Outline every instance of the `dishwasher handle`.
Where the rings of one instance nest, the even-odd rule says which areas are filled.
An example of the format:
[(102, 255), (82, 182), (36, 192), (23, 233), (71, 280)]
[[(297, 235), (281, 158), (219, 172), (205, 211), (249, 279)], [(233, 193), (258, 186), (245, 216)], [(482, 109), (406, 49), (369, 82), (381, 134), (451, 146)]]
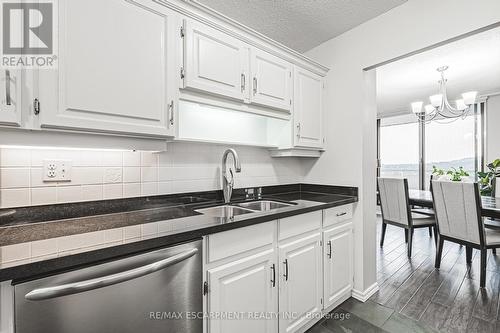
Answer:
[(186, 251), (156, 262), (130, 270), (102, 277), (82, 281), (51, 287), (41, 288), (33, 290), (25, 295), (26, 300), (37, 301), (44, 300), (83, 292), (108, 286), (124, 282), (153, 273), (175, 264), (191, 257), (198, 252), (198, 248), (193, 248)]

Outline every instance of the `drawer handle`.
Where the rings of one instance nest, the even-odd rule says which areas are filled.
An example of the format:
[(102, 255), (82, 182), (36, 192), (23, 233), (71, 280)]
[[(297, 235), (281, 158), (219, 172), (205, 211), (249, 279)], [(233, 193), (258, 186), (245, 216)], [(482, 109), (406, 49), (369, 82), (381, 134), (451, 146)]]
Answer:
[(272, 273), (272, 280), (271, 278), (272, 287), (275, 287), (276, 285), (276, 278), (275, 265), (274, 263), (271, 267)]
[(145, 266), (106, 276), (52, 287), (47, 287), (33, 290), (25, 295), (26, 300), (37, 301), (44, 300), (83, 292), (92, 290), (120, 283), (144, 276), (158, 271), (187, 259), (199, 252), (197, 248), (193, 248), (186, 251), (172, 256)]
[(5, 70), (5, 81), (6, 99), (6, 105), (8, 106), (12, 105), (11, 98), (11, 94), (10, 87), (11, 81), (10, 70)]
[(289, 274), (288, 267), (288, 261), (286, 258), (283, 263), (285, 266), (285, 271), (284, 275), (285, 281), (288, 281)]
[(242, 73), (241, 76), (241, 92), (244, 92), (246, 88), (246, 77), (245, 73)]
[(343, 212), (341, 213), (337, 213), (336, 216), (339, 217), (346, 215), (347, 215), (347, 212)]
[(332, 243), (333, 242), (329, 241), (327, 243), (328, 248), (328, 252), (327, 254), (329, 259), (333, 258), (332, 257)]
[(174, 101), (172, 100), (169, 105), (168, 107), (170, 112), (170, 114), (169, 121), (171, 125), (174, 125)]

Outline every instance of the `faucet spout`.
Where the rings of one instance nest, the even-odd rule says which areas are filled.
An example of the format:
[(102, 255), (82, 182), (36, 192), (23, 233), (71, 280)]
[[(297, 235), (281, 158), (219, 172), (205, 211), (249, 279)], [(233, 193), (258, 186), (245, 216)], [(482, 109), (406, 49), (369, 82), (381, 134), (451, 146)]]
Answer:
[(233, 170), (229, 166), (229, 176), (226, 170), (227, 170), (227, 161), (229, 153), (233, 156), (233, 162), (234, 172), (238, 173), (241, 172), (241, 164), (237, 153), (234, 149), (230, 148), (225, 151), (222, 158), (222, 165), (221, 169), (222, 177), (222, 183), (224, 198), (224, 203), (229, 203), (231, 199), (234, 183), (234, 177)]

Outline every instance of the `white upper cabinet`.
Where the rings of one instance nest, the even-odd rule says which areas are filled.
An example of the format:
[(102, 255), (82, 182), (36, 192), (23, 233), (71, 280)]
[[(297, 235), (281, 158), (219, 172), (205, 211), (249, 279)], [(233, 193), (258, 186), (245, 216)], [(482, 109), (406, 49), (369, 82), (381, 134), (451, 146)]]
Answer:
[(251, 102), (256, 104), (289, 111), (291, 107), (292, 75), (292, 67), (290, 63), (282, 59), (261, 50), (254, 48), (251, 51), (252, 90)]
[[(322, 291), (322, 271), (321, 256), (320, 233), (318, 232), (295, 241), (285, 243), (279, 246), (280, 277), (279, 302), (280, 319), (279, 324), (279, 333), (292, 333), (297, 331), (315, 317), (310, 314), (320, 313), (322, 307), (321, 303)], [(292, 312), (296, 316), (289, 316)]]
[(73, 129), (94, 132), (106, 132), (144, 136), (169, 136), (174, 134), (175, 83), (178, 83), (178, 70), (174, 60), (175, 55), (174, 30), (178, 33), (176, 19), (166, 8), (152, 2), (128, 0), (75, 0), (59, 2), (59, 68), (55, 71), (41, 70), (39, 75), (40, 125), (44, 127)]
[(21, 78), (20, 71), (7, 69), (1, 69), (0, 74), (0, 125), (21, 126), (21, 105), (20, 90), (21, 86), (20, 82)]
[(312, 72), (301, 68), (295, 65), (294, 76), (294, 87), (293, 104), (294, 108), (293, 112), (294, 124), (294, 145), (299, 147), (318, 148), (323, 148), (323, 78)]
[(186, 21), (185, 25), (184, 40), (184, 87), (198, 90), (243, 101), (248, 99), (248, 75), (249, 71), (248, 48), (245, 43), (220, 31), (194, 21)]

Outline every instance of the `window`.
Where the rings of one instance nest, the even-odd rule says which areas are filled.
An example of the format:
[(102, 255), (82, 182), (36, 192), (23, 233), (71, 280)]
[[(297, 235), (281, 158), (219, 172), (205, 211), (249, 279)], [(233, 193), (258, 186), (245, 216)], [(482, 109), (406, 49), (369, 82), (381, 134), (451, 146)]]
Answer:
[(484, 104), (479, 104), (476, 112), (464, 119), (442, 120), (436, 120), (426, 124), (417, 124), (414, 115), (408, 115), (384, 118), (379, 121), (379, 145), (380, 177), (395, 177), (408, 178), (409, 189), (429, 189), (431, 175), (433, 166), (446, 170), (462, 167), (473, 177), (483, 169), (483, 112)]
[(405, 124), (394, 124), (380, 127), (380, 158), (381, 162), (380, 177), (387, 177), (408, 178), (409, 188), (419, 189), (419, 128), (417, 123), (407, 123)]
[[(476, 148), (480, 147), (480, 142), (476, 142), (476, 121), (480, 124), (480, 115), (476, 116), (469, 116), (464, 119), (459, 119), (452, 122), (448, 121), (435, 121), (425, 125), (425, 159), (426, 163), (425, 168), (425, 189), (429, 189), (430, 183), (430, 178), (433, 166), (446, 170), (462, 167), (473, 177), (475, 177), (476, 172), (480, 170), (480, 165), (476, 162), (481, 160), (481, 150)], [(479, 141), (482, 135), (477, 135)]]

